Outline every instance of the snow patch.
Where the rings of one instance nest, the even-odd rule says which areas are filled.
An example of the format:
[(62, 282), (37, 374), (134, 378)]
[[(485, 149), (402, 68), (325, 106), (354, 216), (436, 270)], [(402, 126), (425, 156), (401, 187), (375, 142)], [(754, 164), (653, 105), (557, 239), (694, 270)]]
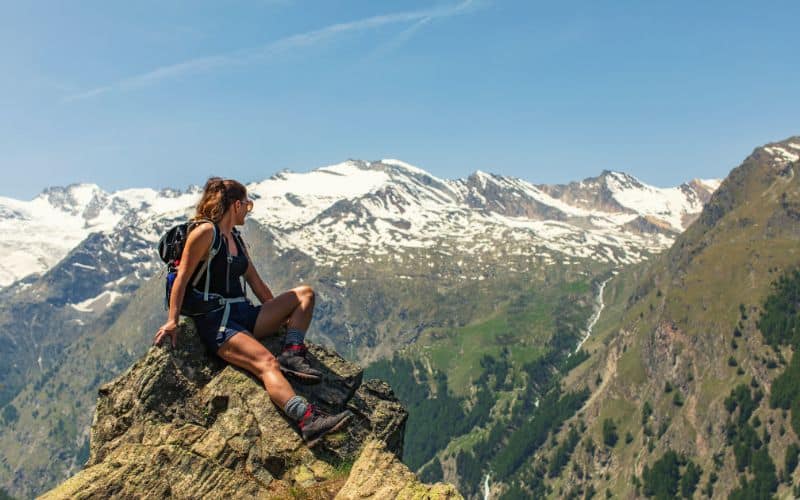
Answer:
[(698, 182), (705, 187), (711, 192), (715, 192), (721, 184), (722, 180), (718, 179), (697, 179)]
[(776, 158), (790, 162), (796, 162), (800, 159), (800, 155), (791, 152), (781, 147), (777, 146), (773, 146), (769, 147), (764, 147), (765, 152), (766, 151)]
[(699, 200), (688, 198), (681, 188), (658, 188), (638, 182), (638, 186), (632, 187), (620, 183), (618, 178), (610, 176), (607, 180), (608, 186), (612, 193), (615, 200), (621, 205), (632, 210), (640, 215), (652, 216), (666, 222), (675, 229), (679, 231), (684, 231), (683, 220), (685, 215), (691, 213), (698, 213), (702, 208), (702, 204)]
[(410, 172), (430, 177), (430, 174), (424, 170), (417, 167), (408, 163), (395, 159), (381, 159), (380, 162), (381, 163), (402, 168)]
[(82, 312), (95, 312), (100, 308), (109, 308), (122, 294), (111, 290), (107, 290), (96, 296), (78, 303), (70, 304), (73, 309)]

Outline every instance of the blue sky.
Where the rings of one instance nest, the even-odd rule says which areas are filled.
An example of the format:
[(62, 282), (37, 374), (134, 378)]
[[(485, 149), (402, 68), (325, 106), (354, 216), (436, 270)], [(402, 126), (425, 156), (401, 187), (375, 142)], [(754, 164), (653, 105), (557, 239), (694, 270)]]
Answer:
[(603, 169), (623, 170), (657, 186), (674, 185), (694, 177), (723, 177), (757, 145), (800, 134), (800, 65), (797, 61), (799, 2), (650, 2), (439, 0), (401, 2), (265, 0), (226, 2), (5, 2), (0, 8), (0, 165), (4, 180), (0, 195), (29, 199), (48, 186), (91, 181), (108, 190), (130, 187), (186, 187), (214, 174), (246, 181), (263, 179), (284, 167), (299, 172), (348, 159), (400, 158), (445, 178), (463, 177), (478, 169), (544, 183), (566, 182), (596, 175)]

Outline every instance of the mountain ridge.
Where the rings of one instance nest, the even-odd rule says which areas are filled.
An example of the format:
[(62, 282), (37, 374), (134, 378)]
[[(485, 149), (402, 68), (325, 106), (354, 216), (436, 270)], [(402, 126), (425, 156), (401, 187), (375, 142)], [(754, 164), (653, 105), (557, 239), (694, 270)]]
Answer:
[[(200, 188), (192, 184), (186, 190), (138, 188), (130, 188), (106, 193), (95, 184), (82, 183), (47, 188), (29, 202), (0, 197), (0, 211), (7, 216), (0, 226), (0, 235), (4, 236), (3, 248), (11, 259), (0, 267), (0, 286), (7, 286), (34, 273), (40, 274), (54, 265), (91, 232), (111, 232), (145, 219), (185, 216), (190, 212)], [(503, 213), (505, 207), (500, 200), (494, 200), (490, 208), (486, 204), (487, 181), (511, 191), (519, 197), (540, 187), (518, 178), (485, 173), (479, 170), (464, 179), (443, 180), (400, 160), (387, 159), (374, 162), (352, 160), (319, 168), (306, 173), (281, 171), (264, 180), (247, 184), (256, 201), (275, 190), (298, 201), (312, 193), (299, 185), (318, 174), (333, 174), (352, 183), (356, 179), (360, 187), (323, 184), (325, 189), (343, 189), (340, 193), (318, 199), (332, 209), (336, 200), (352, 199), (358, 192), (363, 196), (386, 185), (402, 196), (402, 192), (410, 192), (436, 203), (455, 203), (450, 211), (457, 210), (460, 201), (468, 207)], [(289, 200), (291, 205), (275, 214), (261, 213), (261, 223), (284, 230), (292, 224), (310, 224), (315, 217), (323, 216), (324, 207), (318, 203), (314, 213), (290, 208), (300, 208)], [(554, 220), (565, 220), (570, 208), (557, 200), (534, 194), (541, 209)], [(715, 186), (699, 184), (690, 189), (701, 194), (710, 192)], [(359, 180), (351, 176), (358, 170), (382, 175), (369, 175)], [(295, 192), (282, 191), (289, 180), (295, 180)], [(534, 214), (537, 210), (508, 213), (504, 215), (522, 216)], [(42, 239), (19, 238), (32, 233), (47, 235)], [(146, 233), (148, 240), (157, 239), (157, 233)], [(670, 221), (673, 231), (683, 228)], [(301, 201), (303, 207), (309, 208), (315, 204)], [(390, 174), (404, 174), (393, 180)], [(619, 211), (631, 210), (620, 205)], [(254, 216), (259, 217), (258, 203)], [(379, 191), (372, 196), (383, 197)], [(647, 186), (637, 180), (637, 186)], [(636, 179), (625, 174), (626, 179)], [(557, 186), (550, 191), (558, 192)]]

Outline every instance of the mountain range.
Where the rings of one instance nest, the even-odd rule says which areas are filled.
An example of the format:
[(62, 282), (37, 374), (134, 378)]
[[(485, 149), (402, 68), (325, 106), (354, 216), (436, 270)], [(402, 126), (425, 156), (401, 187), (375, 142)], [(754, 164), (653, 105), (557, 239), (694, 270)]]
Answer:
[[(542, 354), (541, 344), (556, 336), (553, 324), (570, 330), (569, 338), (583, 338), (601, 280), (607, 280), (610, 271), (643, 262), (666, 248), (696, 218), (720, 182), (713, 180), (695, 180), (674, 188), (654, 188), (624, 173), (605, 171), (597, 177), (564, 185), (535, 185), (520, 179), (478, 172), (465, 179), (443, 180), (396, 159), (371, 162), (353, 160), (303, 173), (282, 172), (247, 186), (256, 206), (245, 228), (246, 238), (267, 282), (277, 292), (302, 282), (313, 283), (319, 299), (310, 337), (364, 364), (386, 358), (403, 346), (434, 346), (428, 355), (441, 355), (477, 321), (495, 317), (510, 308), (530, 314), (547, 303), (561, 311), (539, 311), (530, 324), (517, 324), (504, 342), (522, 339), (514, 355), (527, 362)], [(0, 439), (5, 454), (0, 461), (0, 476), (10, 492), (31, 495), (76, 471), (86, 458), (90, 412), (98, 384), (121, 372), (142, 353), (165, 314), (155, 243), (164, 230), (192, 214), (200, 188), (154, 190), (134, 189), (110, 193), (86, 184), (48, 189), (30, 202), (0, 198), (2, 244), (6, 257), (0, 270), (0, 324), (3, 337), (0, 400), (5, 417)], [(470, 363), (454, 366), (439, 358), (456, 398), (468, 397)], [(468, 347), (470, 362), (478, 364), (485, 346)]]
[[(603, 248), (662, 250), (673, 235), (685, 229), (720, 182), (716, 180), (695, 180), (674, 188), (658, 189), (620, 172), (603, 171), (600, 176), (564, 185), (535, 185), (523, 180), (477, 171), (466, 179), (442, 180), (397, 159), (371, 162), (353, 160), (303, 173), (280, 172), (265, 180), (247, 185), (250, 196), (257, 201), (251, 218), (276, 234), (279, 245), (287, 250), (297, 248), (313, 257), (319, 265), (331, 264), (367, 249), (378, 255), (403, 247), (447, 250), (454, 245), (473, 244), (472, 250), (481, 250), (493, 236), (516, 235), (531, 246), (575, 256), (585, 256), (570, 243), (581, 237), (590, 244), (598, 260), (640, 261), (639, 252), (617, 257), (603, 255)], [(30, 202), (0, 197), (2, 251), (7, 257), (0, 265), (0, 286), (5, 287), (21, 279), (24, 287), (35, 276), (45, 274), (94, 233), (112, 236), (129, 229), (136, 233), (128, 236), (152, 243), (158, 240), (163, 225), (190, 214), (201, 190), (196, 185), (184, 190), (127, 189), (109, 193), (90, 183), (48, 188)], [(117, 241), (113, 247), (119, 260), (129, 263), (144, 277), (152, 274), (156, 265), (149, 254), (141, 261), (135, 248), (125, 248), (126, 241)], [(74, 267), (89, 266), (76, 261)]]

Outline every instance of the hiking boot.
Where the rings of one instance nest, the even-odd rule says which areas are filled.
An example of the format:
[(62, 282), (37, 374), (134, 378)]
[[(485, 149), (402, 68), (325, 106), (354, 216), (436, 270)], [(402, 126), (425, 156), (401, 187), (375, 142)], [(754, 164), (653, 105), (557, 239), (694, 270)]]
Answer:
[(291, 345), (284, 348), (283, 352), (277, 357), (281, 371), (297, 378), (304, 382), (312, 384), (321, 382), (322, 378), (322, 372), (311, 367), (306, 357), (307, 353), (307, 348), (303, 345)]
[(310, 403), (305, 413), (299, 424), (299, 426), (304, 440), (309, 448), (317, 444), (322, 437), (330, 433), (337, 431), (346, 425), (353, 415), (351, 411), (346, 410), (335, 415), (329, 415), (323, 412)]

